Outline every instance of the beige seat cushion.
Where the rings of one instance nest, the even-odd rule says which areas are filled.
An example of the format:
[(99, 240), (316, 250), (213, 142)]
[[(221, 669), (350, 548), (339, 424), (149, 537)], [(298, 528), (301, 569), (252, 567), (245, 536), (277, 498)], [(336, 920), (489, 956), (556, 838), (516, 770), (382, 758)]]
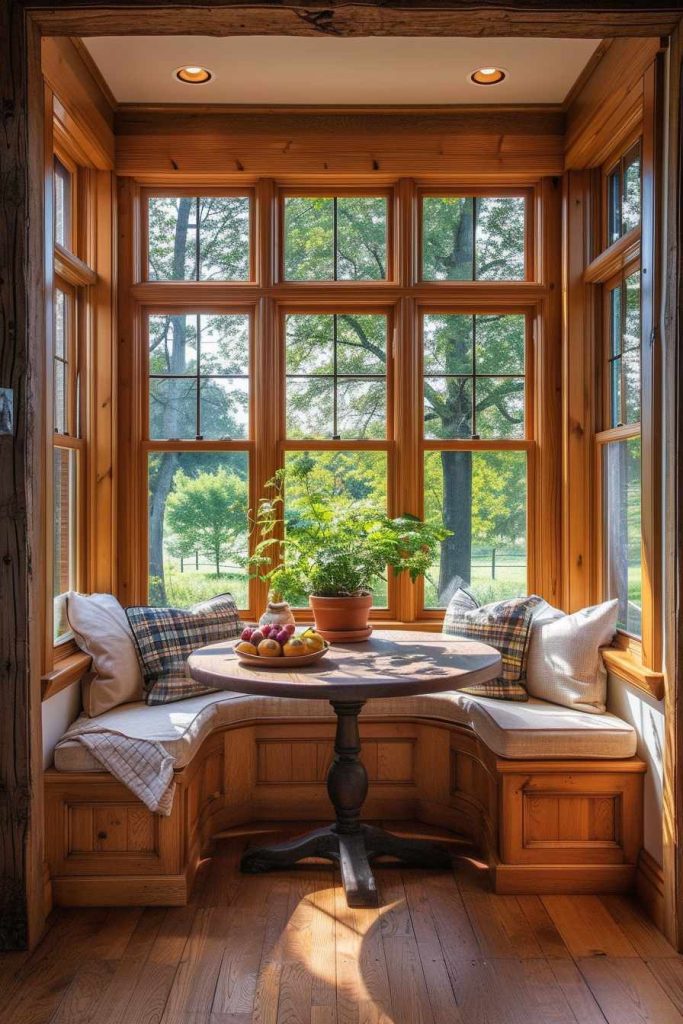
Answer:
[[(611, 715), (593, 716), (536, 700), (520, 704), (473, 697), (458, 691), (438, 694), (369, 701), (363, 710), (362, 717), (422, 718), (471, 726), (493, 752), (503, 757), (551, 759), (566, 758), (619, 758), (633, 756), (636, 748), (636, 733), (629, 724)], [(176, 759), (176, 769), (185, 766), (214, 729), (247, 720), (280, 721), (289, 719), (332, 720), (334, 716), (331, 706), (325, 701), (264, 697), (222, 692), (206, 694), (170, 704), (153, 706), (137, 702), (118, 707), (98, 717), (98, 725), (133, 737), (159, 741)], [(101, 772), (101, 766), (82, 745), (74, 741), (68, 741), (55, 749), (55, 768), (65, 772)]]

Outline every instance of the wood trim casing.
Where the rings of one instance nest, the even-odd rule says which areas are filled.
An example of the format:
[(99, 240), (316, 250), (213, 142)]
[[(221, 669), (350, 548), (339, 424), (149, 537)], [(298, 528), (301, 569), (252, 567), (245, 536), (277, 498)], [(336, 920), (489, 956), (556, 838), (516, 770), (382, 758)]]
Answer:
[(91, 658), (82, 652), (78, 651), (58, 661), (51, 671), (42, 676), (41, 682), (42, 686), (42, 700), (44, 701), (54, 696), (61, 691), (81, 679), (91, 667)]

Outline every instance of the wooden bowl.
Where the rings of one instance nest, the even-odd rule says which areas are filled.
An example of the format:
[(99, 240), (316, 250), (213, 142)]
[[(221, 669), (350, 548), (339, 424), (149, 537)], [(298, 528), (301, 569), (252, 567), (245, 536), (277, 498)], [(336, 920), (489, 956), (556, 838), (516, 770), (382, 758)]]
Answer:
[(297, 656), (287, 657), (283, 655), (274, 657), (249, 654), (235, 650), (238, 660), (243, 664), (256, 667), (280, 668), (286, 670), (292, 668), (313, 664), (318, 661), (328, 653), (331, 645), (327, 644), (321, 650)]

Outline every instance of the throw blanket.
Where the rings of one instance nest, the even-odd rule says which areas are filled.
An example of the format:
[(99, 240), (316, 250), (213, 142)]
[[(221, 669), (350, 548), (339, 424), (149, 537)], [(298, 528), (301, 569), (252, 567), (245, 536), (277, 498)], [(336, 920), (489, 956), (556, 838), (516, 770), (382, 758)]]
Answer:
[(77, 720), (62, 738), (58, 746), (67, 741), (76, 741), (85, 746), (96, 760), (119, 781), (133, 792), (150, 810), (163, 816), (169, 816), (172, 809), (175, 787), (173, 776), (175, 760), (159, 742), (131, 737), (110, 729), (104, 729), (93, 721)]

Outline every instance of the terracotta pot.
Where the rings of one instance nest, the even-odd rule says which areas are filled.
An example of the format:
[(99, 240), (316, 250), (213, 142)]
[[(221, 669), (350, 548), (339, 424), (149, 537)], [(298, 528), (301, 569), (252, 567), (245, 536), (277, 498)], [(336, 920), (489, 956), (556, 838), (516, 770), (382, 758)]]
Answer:
[(370, 608), (372, 607), (372, 594), (353, 597), (324, 597), (313, 595), (309, 596), (309, 603), (314, 615), (316, 630), (329, 642), (359, 642), (367, 638), (373, 630), (368, 621)]

